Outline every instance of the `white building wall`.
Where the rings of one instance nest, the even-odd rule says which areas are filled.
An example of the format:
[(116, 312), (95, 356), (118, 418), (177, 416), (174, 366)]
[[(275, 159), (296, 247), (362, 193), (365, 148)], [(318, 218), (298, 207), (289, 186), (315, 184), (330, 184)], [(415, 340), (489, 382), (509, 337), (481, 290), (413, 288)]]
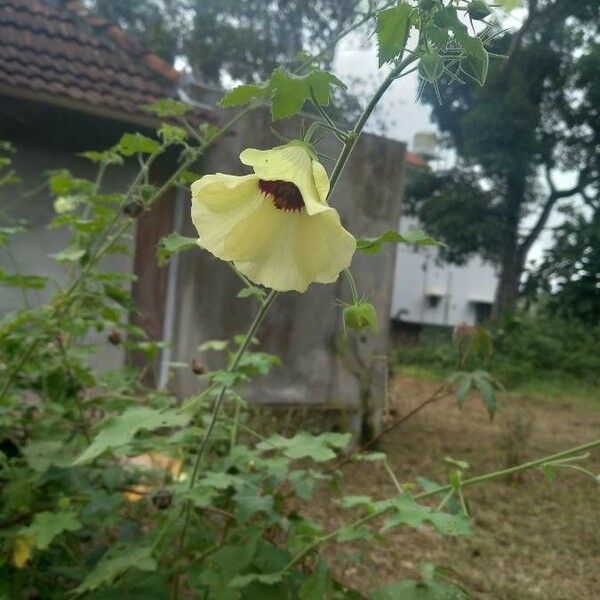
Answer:
[[(471, 258), (464, 266), (454, 266), (439, 261), (439, 250), (434, 247), (416, 247), (399, 244), (397, 250), (391, 315), (392, 319), (413, 324), (436, 325), (454, 327), (462, 322), (473, 325), (477, 323), (477, 304), (492, 306), (497, 280), (495, 268), (478, 257)], [(414, 219), (403, 218), (400, 231), (404, 232), (415, 227), (416, 223)]]

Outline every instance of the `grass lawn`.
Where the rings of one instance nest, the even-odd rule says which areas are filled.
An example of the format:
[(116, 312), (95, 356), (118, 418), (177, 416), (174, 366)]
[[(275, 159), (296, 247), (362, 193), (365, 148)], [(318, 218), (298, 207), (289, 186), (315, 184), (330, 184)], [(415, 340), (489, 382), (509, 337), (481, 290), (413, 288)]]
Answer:
[[(331, 547), (328, 552), (335, 561), (338, 578), (367, 591), (402, 578), (415, 578), (419, 561), (453, 566), (476, 599), (513, 600), (589, 600), (600, 597), (600, 485), (584, 475), (563, 469), (552, 483), (539, 471), (526, 472), (521, 478), (493, 482), (467, 489), (466, 494), (475, 531), (474, 536), (444, 539), (426, 528), (416, 531), (406, 528), (396, 530), (383, 546), (370, 547), (360, 542), (350, 547)], [(457, 408), (455, 398), (450, 398), (431, 405), (383, 438), (379, 447), (387, 453), (400, 482), (414, 481), (419, 475), (443, 482), (446, 472), (442, 459), (446, 456), (468, 461), (470, 466), (467, 476), (487, 472), (555, 452), (596, 439), (600, 433), (600, 390), (566, 389), (547, 379), (542, 386), (529, 385), (500, 398), (501, 408), (495, 420), (491, 423), (477, 396), (471, 397), (462, 411)], [(393, 497), (395, 489), (382, 464), (368, 462), (346, 465), (342, 487), (345, 494), (368, 494), (376, 498)], [(391, 383), (390, 408), (401, 415), (428, 397), (439, 383), (412, 369), (396, 376)], [(330, 492), (324, 493), (313, 514), (332, 528), (350, 520), (352, 514), (340, 508)], [(585, 464), (595, 473), (600, 473), (600, 451), (596, 452)]]

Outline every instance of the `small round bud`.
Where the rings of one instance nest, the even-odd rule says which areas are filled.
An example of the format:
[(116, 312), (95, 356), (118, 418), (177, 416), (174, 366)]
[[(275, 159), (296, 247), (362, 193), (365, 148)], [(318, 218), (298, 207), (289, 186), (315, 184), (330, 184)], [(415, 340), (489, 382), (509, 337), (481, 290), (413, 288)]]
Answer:
[(114, 329), (108, 334), (107, 339), (111, 344), (116, 346), (117, 345), (121, 344), (122, 340), (122, 336), (120, 332)]
[(191, 367), (193, 372), (198, 375), (202, 375), (206, 372), (206, 368), (204, 364), (198, 359), (194, 358), (191, 363)]
[(142, 201), (138, 199), (132, 200), (126, 204), (123, 209), (124, 214), (132, 218), (136, 218), (142, 213), (144, 209), (144, 205)]
[(156, 493), (152, 498), (152, 502), (155, 507), (160, 510), (164, 510), (170, 507), (172, 503), (173, 497), (171, 493), (167, 490), (163, 489), (159, 489)]
[(354, 330), (363, 334), (366, 329), (370, 329), (374, 333), (377, 329), (377, 315), (374, 306), (370, 303), (360, 301), (358, 303), (346, 306), (343, 311), (343, 322), (345, 330), (350, 329)]
[(470, 18), (474, 20), (483, 20), (492, 13), (491, 12), (487, 4), (482, 0), (473, 0), (466, 10)]

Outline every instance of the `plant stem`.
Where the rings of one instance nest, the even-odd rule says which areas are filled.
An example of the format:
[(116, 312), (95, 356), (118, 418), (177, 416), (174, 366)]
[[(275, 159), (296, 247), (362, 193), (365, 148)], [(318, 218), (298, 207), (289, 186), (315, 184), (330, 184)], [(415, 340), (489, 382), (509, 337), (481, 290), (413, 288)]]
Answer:
[[(188, 488), (188, 492), (193, 489), (203, 458), (218, 418), (219, 414), (228, 386), (223, 385), (214, 404), (209, 424), (199, 445)], [(265, 317), (278, 292), (272, 290), (262, 304), (248, 330), (244, 339), (227, 371), (232, 372), (237, 368), (244, 354)], [(188, 499), (184, 506), (184, 521), (178, 544), (172, 593), (173, 600), (178, 599), (178, 594), (180, 575), (180, 563), (191, 516), (192, 501)]]
[(330, 189), (329, 196), (331, 196), (343, 169), (368, 119), (386, 91), (395, 80), (403, 74), (404, 69), (417, 60), (417, 57), (411, 55), (400, 62), (389, 74), (377, 90), (358, 119), (352, 131), (349, 133), (343, 149), (335, 165), (330, 181)]
[[(600, 439), (588, 443), (512, 467), (492, 472), (461, 481), (461, 488), (504, 477), (519, 472), (531, 469), (546, 464), (550, 464), (554, 461), (600, 446)], [(281, 572), (286, 572), (303, 560), (309, 554), (321, 546), (337, 537), (342, 530), (356, 528), (376, 519), (394, 508), (394, 502), (389, 502), (380, 510), (365, 516), (339, 528), (319, 538), (302, 550), (283, 568)], [(446, 485), (412, 496), (415, 501), (434, 495), (445, 494), (454, 489), (452, 485)]]

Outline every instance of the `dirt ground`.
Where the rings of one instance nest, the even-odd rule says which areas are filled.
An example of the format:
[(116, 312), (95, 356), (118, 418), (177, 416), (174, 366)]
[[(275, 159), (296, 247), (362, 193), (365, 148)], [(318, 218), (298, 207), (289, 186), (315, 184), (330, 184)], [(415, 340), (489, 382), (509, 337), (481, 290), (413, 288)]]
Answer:
[[(365, 591), (402, 579), (416, 577), (418, 564), (423, 561), (452, 566), (476, 599), (498, 600), (600, 600), (600, 486), (591, 479), (563, 468), (552, 483), (539, 470), (528, 472), (518, 479), (497, 481), (469, 488), (466, 492), (475, 532), (472, 537), (442, 537), (425, 528), (418, 531), (403, 528), (386, 537), (386, 545), (370, 546), (362, 543), (329, 549), (340, 579)], [(597, 439), (600, 432), (600, 404), (581, 399), (567, 398), (550, 400), (506, 395), (500, 399), (501, 409), (492, 424), (479, 401), (474, 395), (460, 412), (453, 397), (431, 405), (386, 436), (381, 443), (399, 480), (407, 483), (421, 476), (441, 482), (446, 481), (443, 459), (446, 455), (470, 463), (467, 476), (476, 475), (549, 454)], [(345, 494), (367, 494), (377, 498), (392, 497), (396, 490), (382, 465), (373, 462), (346, 465), (342, 489)], [(391, 408), (402, 414), (428, 397), (439, 383), (398, 376), (391, 383)], [(327, 493), (319, 504), (315, 518), (333, 528), (350, 520), (353, 514), (340, 508), (335, 498)], [(599, 448), (584, 465), (600, 474), (600, 452)]]

